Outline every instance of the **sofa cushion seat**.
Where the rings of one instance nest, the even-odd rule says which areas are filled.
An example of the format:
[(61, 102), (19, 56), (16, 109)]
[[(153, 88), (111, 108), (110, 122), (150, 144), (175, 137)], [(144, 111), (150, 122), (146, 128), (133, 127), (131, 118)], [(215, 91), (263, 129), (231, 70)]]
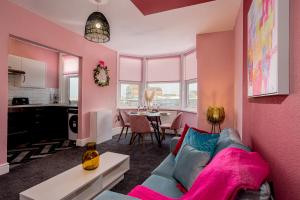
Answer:
[(113, 192), (109, 191), (105, 191), (100, 194), (101, 195), (96, 196), (93, 200), (138, 200), (140, 199), (136, 198), (129, 196), (118, 193)]
[(177, 184), (176, 180), (169, 178), (168, 178), (161, 176), (155, 175), (151, 175), (142, 185), (157, 192), (162, 194), (165, 196), (173, 198), (178, 198), (182, 196), (183, 194), (177, 187), (178, 182)]
[(163, 161), (152, 173), (152, 174), (162, 176), (168, 178), (173, 178), (173, 175), (175, 167), (175, 156), (173, 154), (169, 154)]

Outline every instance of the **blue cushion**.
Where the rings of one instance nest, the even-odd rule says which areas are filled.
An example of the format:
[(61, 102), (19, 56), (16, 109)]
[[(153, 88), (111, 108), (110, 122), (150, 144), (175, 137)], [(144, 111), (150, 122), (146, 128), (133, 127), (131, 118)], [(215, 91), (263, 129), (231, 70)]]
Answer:
[(179, 156), (185, 144), (186, 145), (187, 144), (191, 146), (200, 151), (204, 151), (209, 153), (211, 157), (213, 156), (215, 149), (219, 136), (219, 134), (213, 134), (201, 133), (191, 128), (190, 128), (187, 133), (184, 139), (180, 149), (177, 154), (175, 160), (177, 162)]
[(157, 168), (153, 170), (152, 174), (163, 176), (167, 178), (173, 178), (173, 175), (175, 167), (175, 156), (171, 153), (170, 153)]
[(188, 145), (185, 145), (182, 150), (179, 156), (175, 166), (174, 175), (173, 175), (175, 179), (179, 181), (185, 188), (189, 190), (193, 184), (195, 180), (209, 161), (210, 159), (210, 155), (208, 152), (200, 151)]
[(177, 187), (178, 182), (174, 179), (164, 177), (156, 175), (152, 175), (141, 185), (148, 187), (148, 188), (153, 190), (164, 195), (168, 197), (175, 198), (180, 198), (183, 194)]

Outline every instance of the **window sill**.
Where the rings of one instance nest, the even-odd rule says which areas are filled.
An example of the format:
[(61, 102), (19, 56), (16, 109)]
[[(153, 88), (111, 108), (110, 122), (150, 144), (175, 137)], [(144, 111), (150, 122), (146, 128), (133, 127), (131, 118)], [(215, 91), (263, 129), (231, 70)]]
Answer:
[(185, 108), (181, 109), (180, 110), (180, 111), (190, 113), (197, 114), (197, 110), (193, 109)]
[[(193, 109), (183, 108), (185, 109), (175, 108), (160, 108), (161, 111), (179, 111), (195, 114), (197, 114), (197, 110)], [(137, 110), (137, 108), (135, 107), (119, 107), (116, 109), (125, 110)]]

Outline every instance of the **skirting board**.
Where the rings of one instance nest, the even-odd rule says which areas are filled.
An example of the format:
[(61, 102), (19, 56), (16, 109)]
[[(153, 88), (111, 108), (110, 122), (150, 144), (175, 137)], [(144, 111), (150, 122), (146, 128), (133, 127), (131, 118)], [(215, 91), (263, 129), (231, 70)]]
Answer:
[(76, 146), (84, 147), (89, 141), (90, 143), (90, 138), (86, 138), (82, 139), (77, 139), (76, 142)]
[[(88, 142), (91, 142), (90, 138), (85, 138), (81, 139), (77, 139), (76, 142), (76, 146), (84, 147)], [(118, 134), (120, 134), (121, 130), (121, 127), (116, 127), (112, 129), (112, 136), (114, 136)]]
[(2, 175), (8, 173), (9, 173), (9, 163), (3, 163), (5, 164), (1, 164), (0, 167), (0, 175)]
[[(120, 133), (122, 129), (122, 127), (115, 127), (114, 129), (113, 127), (112, 134), (114, 136), (120, 134)], [(125, 130), (124, 131), (125, 133)]]

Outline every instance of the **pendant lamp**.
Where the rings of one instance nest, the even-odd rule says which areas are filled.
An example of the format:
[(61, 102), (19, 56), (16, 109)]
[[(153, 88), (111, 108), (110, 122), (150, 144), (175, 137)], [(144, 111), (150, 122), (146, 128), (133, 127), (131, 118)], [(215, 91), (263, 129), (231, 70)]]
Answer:
[[(101, 12), (97, 11), (95, 12), (94, 12), (88, 17), (85, 28), (85, 33), (84, 37), (88, 40), (92, 42), (99, 43), (105, 43), (109, 41), (110, 39), (110, 27), (108, 22), (106, 18)], [(97, 4), (98, 2), (98, 8), (101, 3), (101, 0), (94, 0)]]

